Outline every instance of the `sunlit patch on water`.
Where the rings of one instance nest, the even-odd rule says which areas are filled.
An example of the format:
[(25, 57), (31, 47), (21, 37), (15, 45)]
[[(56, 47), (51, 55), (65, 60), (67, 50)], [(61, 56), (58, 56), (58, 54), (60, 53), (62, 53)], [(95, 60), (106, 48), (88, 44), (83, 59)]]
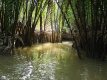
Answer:
[(26, 66), (23, 71), (22, 76), (20, 79), (23, 80), (30, 79), (31, 73), (32, 75), (33, 67), (31, 62), (30, 62), (26, 65), (24, 66)]
[(1, 80), (10, 80), (5, 76), (1, 76), (0, 79)]
[(71, 42), (65, 41), (67, 42), (63, 42), (61, 43), (69, 46), (72, 46), (74, 44)]
[(33, 77), (34, 79), (41, 80), (56, 80), (55, 77), (55, 73), (56, 63), (54, 62), (47, 62), (49, 63), (45, 63), (39, 64), (37, 70), (35, 70), (34, 75), (35, 73), (35, 77)]

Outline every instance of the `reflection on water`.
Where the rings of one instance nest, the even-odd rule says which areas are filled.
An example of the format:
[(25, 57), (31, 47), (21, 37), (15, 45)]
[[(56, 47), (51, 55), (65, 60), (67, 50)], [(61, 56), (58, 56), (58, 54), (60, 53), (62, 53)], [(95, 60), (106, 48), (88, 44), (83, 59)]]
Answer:
[(72, 43), (68, 42), (63, 42), (65, 43), (58, 43), (51, 44), (53, 43), (49, 43), (38, 45), (33, 45), (33, 46), (29, 48), (27, 47), (22, 49), (20, 48), (16, 50), (15, 49), (16, 53), (14, 56), (0, 56), (0, 80), (107, 80), (107, 76), (106, 78), (107, 72), (107, 62), (102, 62), (94, 60), (85, 59), (81, 60), (79, 60), (76, 54), (76, 52), (75, 50), (71, 48)]
[(26, 78), (30, 79), (31, 73), (32, 75), (33, 67), (31, 63), (30, 61), (29, 63), (24, 66), (26, 66), (24, 70), (23, 71), (22, 75), (23, 75), (21, 79), (24, 80), (28, 79)]

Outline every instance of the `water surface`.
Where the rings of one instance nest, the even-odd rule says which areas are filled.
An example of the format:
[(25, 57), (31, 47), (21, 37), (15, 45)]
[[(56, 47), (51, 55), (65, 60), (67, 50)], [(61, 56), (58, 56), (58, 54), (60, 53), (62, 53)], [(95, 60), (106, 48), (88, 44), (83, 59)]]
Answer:
[(15, 49), (16, 53), (14, 56), (0, 56), (0, 80), (107, 80), (107, 62), (103, 62), (95, 60), (85, 59), (79, 60), (75, 50), (71, 47), (72, 43), (68, 42), (63, 42), (65, 43), (53, 43), (55, 44), (49, 43), (42, 44), (36, 45), (31, 46), (33, 47), (20, 48), (16, 50)]

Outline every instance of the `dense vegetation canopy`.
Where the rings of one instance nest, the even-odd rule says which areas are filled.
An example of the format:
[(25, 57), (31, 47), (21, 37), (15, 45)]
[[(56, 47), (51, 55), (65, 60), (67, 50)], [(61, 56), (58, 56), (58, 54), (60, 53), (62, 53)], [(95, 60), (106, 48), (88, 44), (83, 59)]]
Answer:
[(3, 48), (3, 55), (8, 49), (11, 53), (12, 52), (14, 47), (19, 47), (30, 46), (35, 43), (53, 42), (53, 43), (57, 42), (61, 42), (64, 40), (72, 40), (74, 44), (72, 45), (77, 49), (78, 55), (81, 59), (81, 50), (85, 51), (87, 57), (99, 58), (103, 60), (105, 59), (107, 52), (107, 0), (1, 0), (0, 3), (0, 44)]

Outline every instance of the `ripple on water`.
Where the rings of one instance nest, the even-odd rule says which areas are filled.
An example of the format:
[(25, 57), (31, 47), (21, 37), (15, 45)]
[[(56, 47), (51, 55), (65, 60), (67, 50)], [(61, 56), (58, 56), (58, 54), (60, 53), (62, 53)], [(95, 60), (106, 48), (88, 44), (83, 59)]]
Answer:
[(33, 77), (34, 79), (39, 80), (56, 80), (55, 77), (55, 72), (56, 62), (54, 61), (50, 62), (52, 61), (45, 63), (41, 63), (39, 64), (37, 69), (36, 69), (34, 73), (35, 75)]
[(27, 66), (23, 69), (22, 77), (19, 79), (23, 80), (30, 79), (33, 69), (33, 67), (31, 62), (27, 62), (29, 63), (25, 65)]

